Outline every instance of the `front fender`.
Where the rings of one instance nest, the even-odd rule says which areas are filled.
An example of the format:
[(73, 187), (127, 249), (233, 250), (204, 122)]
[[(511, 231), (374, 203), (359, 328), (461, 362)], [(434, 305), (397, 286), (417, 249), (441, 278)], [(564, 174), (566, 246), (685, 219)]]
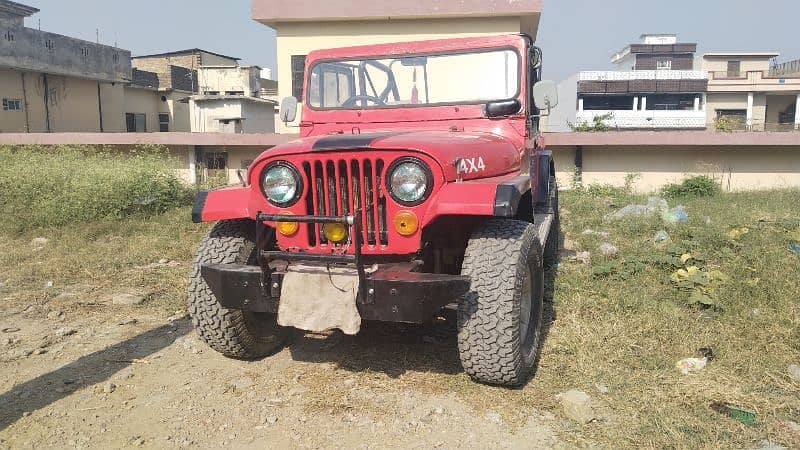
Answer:
[(431, 206), (428, 210), (422, 223), (423, 227), (432, 222), (440, 216), (461, 216), (514, 217), (517, 211), (521, 197), (531, 189), (531, 178), (527, 175), (507, 175), (505, 176), (460, 182), (448, 183), (430, 200)]
[(249, 212), (249, 205), (251, 192), (250, 188), (245, 187), (243, 188), (233, 188), (210, 191), (201, 191), (196, 195), (192, 212), (192, 219), (194, 223), (209, 222), (213, 222), (221, 220), (249, 218), (252, 217)]

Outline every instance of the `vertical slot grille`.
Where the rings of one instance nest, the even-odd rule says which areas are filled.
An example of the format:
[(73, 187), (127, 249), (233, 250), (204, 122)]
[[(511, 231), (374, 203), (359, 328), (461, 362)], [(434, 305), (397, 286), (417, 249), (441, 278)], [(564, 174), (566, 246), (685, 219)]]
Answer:
[[(323, 216), (340, 216), (352, 214), (361, 208), (362, 222), (363, 242), (369, 245), (388, 245), (386, 198), (383, 192), (382, 179), (385, 164), (383, 160), (358, 160), (326, 160), (306, 161), (301, 164), (309, 186), (305, 201), (307, 214)], [(308, 224), (308, 246), (327, 245), (329, 241), (324, 237), (321, 224)]]

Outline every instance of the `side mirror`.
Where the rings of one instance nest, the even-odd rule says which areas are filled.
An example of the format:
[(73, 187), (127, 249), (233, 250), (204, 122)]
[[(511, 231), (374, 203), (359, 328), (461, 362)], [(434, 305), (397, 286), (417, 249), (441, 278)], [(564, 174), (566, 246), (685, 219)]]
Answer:
[(547, 111), (548, 114), (558, 103), (558, 97), (557, 86), (555, 82), (551, 80), (538, 81), (534, 86), (532, 91), (535, 105), (540, 111)]
[(282, 100), (279, 111), (279, 116), (281, 121), (285, 124), (295, 121), (297, 114), (298, 100), (294, 96), (290, 97), (287, 97)]
[(485, 108), (486, 116), (490, 118), (495, 117), (500, 117), (512, 115), (518, 113), (522, 107), (521, 102), (517, 99), (513, 99), (509, 100), (488, 102)]

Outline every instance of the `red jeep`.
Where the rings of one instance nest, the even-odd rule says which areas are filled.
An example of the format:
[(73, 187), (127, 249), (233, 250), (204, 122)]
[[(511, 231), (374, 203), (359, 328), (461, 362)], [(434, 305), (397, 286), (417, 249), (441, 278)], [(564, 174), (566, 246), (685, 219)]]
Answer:
[[(315, 331), (337, 328), (355, 335), (364, 321), (423, 323), (433, 320), (447, 305), (457, 305), (458, 349), (464, 370), (476, 381), (500, 385), (524, 384), (537, 359), (543, 308), (544, 268), (555, 261), (558, 241), (558, 200), (553, 160), (538, 130), (539, 118), (558, 102), (553, 82), (540, 82), (542, 53), (525, 34), (353, 47), (312, 52), (307, 58), (299, 139), (263, 152), (250, 166), (245, 186), (199, 193), (194, 204), (193, 221), (217, 221), (200, 247), (190, 278), (188, 307), (200, 337), (214, 349), (230, 357), (251, 359), (277, 352), (294, 328)], [(279, 116), (286, 123), (295, 121), (298, 100), (284, 99)]]

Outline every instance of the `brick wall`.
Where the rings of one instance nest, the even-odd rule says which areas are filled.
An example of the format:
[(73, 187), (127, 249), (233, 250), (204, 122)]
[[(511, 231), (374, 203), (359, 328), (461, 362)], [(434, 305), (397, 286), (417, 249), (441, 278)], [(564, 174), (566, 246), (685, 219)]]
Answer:
[(694, 60), (693, 54), (636, 54), (636, 61), (635, 70), (657, 70), (657, 61), (671, 61), (671, 70), (693, 70)]
[[(192, 68), (196, 69), (200, 67), (200, 54), (187, 54), (185, 55), (158, 56), (139, 58), (133, 59), (132, 63), (135, 68), (146, 71), (158, 74), (160, 87), (163, 88), (173, 88), (187, 90), (185, 80), (181, 79), (173, 80), (173, 76), (179, 77), (178, 74), (184, 74), (188, 71), (174, 70), (173, 66), (191, 70)], [(189, 80), (189, 87), (191, 84), (191, 80)]]

